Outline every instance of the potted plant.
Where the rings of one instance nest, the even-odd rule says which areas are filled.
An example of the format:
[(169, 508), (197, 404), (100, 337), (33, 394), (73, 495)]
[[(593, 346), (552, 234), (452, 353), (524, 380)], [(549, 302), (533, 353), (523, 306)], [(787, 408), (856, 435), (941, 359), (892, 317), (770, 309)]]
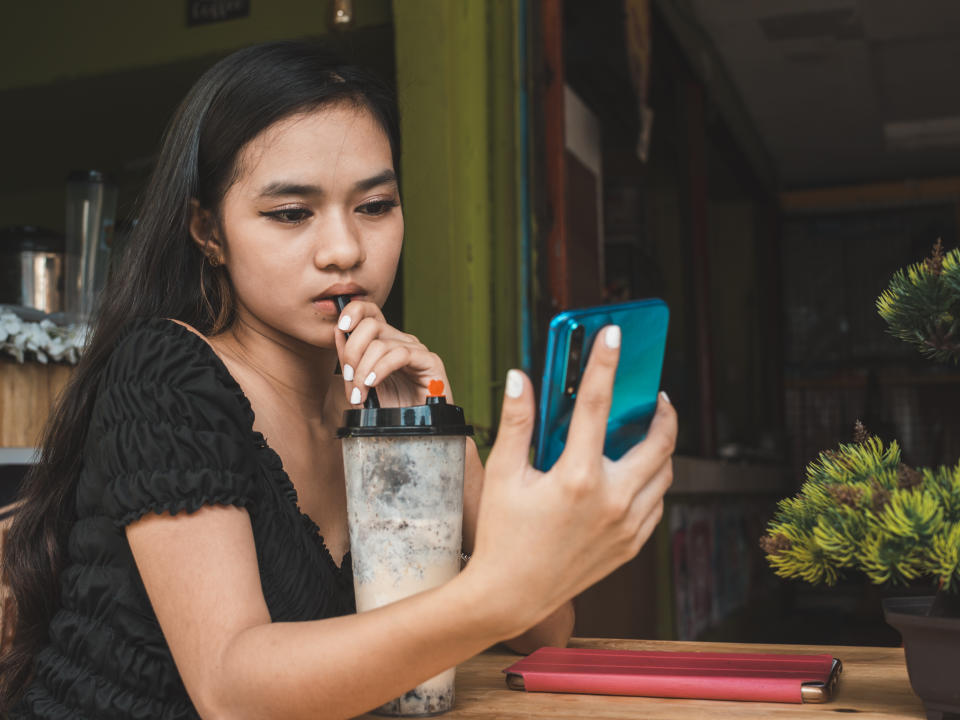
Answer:
[[(782, 577), (832, 585), (847, 572), (862, 572), (872, 583), (897, 585), (928, 577), (937, 585), (934, 597), (893, 598), (884, 601), (885, 618), (903, 636), (908, 672), (913, 689), (923, 701), (929, 718), (940, 718), (946, 713), (960, 713), (960, 462), (954, 467), (912, 468), (904, 463), (896, 440), (886, 444), (869, 433), (858, 420), (853, 442), (822, 453), (806, 468), (806, 479), (796, 496), (782, 500), (760, 544), (775, 572)], [(896, 273), (876, 304), (892, 335), (914, 344), (926, 356), (936, 361), (956, 364), (960, 359), (960, 248), (945, 253), (939, 240), (929, 258)]]

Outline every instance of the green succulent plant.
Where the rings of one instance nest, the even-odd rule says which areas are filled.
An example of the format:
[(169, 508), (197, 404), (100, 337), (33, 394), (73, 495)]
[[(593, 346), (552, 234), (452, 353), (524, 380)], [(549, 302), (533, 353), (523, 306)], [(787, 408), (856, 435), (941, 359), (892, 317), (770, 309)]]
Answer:
[[(797, 495), (781, 500), (761, 544), (774, 571), (782, 577), (832, 585), (847, 573), (861, 572), (875, 584), (905, 584), (925, 576), (934, 579), (943, 593), (960, 594), (960, 466), (915, 469), (902, 462), (900, 448), (896, 441), (886, 444), (871, 435), (858, 420), (852, 442), (824, 452), (806, 468), (806, 479)], [(939, 240), (930, 257), (894, 274), (888, 288), (879, 297), (876, 304), (892, 335), (916, 345), (922, 354), (937, 361), (957, 363), (960, 358), (960, 248), (945, 253)]]
[(823, 453), (808, 466), (805, 481), (798, 495), (782, 500), (761, 544), (774, 571), (782, 577), (832, 585), (847, 572), (860, 571), (875, 583), (903, 584), (927, 576), (936, 578), (943, 589), (955, 591), (960, 587), (960, 466), (914, 469), (901, 462), (900, 448), (895, 440), (887, 445), (871, 435), (858, 423), (860, 440)]
[(927, 357), (939, 362), (960, 362), (960, 247), (945, 253), (939, 239), (930, 257), (895, 273), (888, 287), (877, 300), (878, 313), (888, 323), (891, 334), (916, 346)]

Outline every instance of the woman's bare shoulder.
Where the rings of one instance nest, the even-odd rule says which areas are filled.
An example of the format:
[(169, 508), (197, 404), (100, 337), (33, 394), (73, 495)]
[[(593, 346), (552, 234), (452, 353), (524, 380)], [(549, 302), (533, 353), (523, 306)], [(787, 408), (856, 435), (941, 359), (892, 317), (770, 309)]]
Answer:
[(209, 345), (212, 345), (207, 337), (193, 326), (183, 321), (173, 318), (166, 318), (168, 321), (178, 325), (186, 329), (202, 339)]
[(236, 379), (236, 367), (233, 361), (231, 354), (227, 352), (223, 342), (219, 342), (216, 337), (212, 338), (205, 335), (193, 326), (183, 321), (173, 318), (167, 318), (168, 321), (182, 327), (204, 341), (211, 350), (224, 364), (232, 376)]

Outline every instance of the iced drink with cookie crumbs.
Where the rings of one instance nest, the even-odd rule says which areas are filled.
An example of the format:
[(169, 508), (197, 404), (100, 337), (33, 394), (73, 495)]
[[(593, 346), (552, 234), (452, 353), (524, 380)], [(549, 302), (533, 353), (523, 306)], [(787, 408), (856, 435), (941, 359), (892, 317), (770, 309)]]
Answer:
[[(463, 486), (465, 439), (473, 430), (465, 424), (462, 409), (446, 403), (442, 388), (431, 383), (431, 394), (424, 405), (399, 408), (368, 408), (347, 410), (339, 435), (342, 439), (350, 541), (357, 612), (367, 611), (443, 584), (459, 573), (462, 536)], [(375, 710), (376, 714), (407, 717), (437, 715), (453, 708), (455, 668), (450, 668)]]

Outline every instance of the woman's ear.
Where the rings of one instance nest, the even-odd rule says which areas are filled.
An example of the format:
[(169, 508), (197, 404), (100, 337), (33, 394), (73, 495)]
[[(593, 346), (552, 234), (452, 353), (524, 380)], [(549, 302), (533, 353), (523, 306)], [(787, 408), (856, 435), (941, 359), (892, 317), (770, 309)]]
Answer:
[(217, 233), (217, 224), (212, 214), (209, 210), (202, 208), (196, 199), (191, 199), (191, 211), (189, 229), (192, 238), (199, 247), (202, 253), (214, 267), (224, 262), (224, 250)]

